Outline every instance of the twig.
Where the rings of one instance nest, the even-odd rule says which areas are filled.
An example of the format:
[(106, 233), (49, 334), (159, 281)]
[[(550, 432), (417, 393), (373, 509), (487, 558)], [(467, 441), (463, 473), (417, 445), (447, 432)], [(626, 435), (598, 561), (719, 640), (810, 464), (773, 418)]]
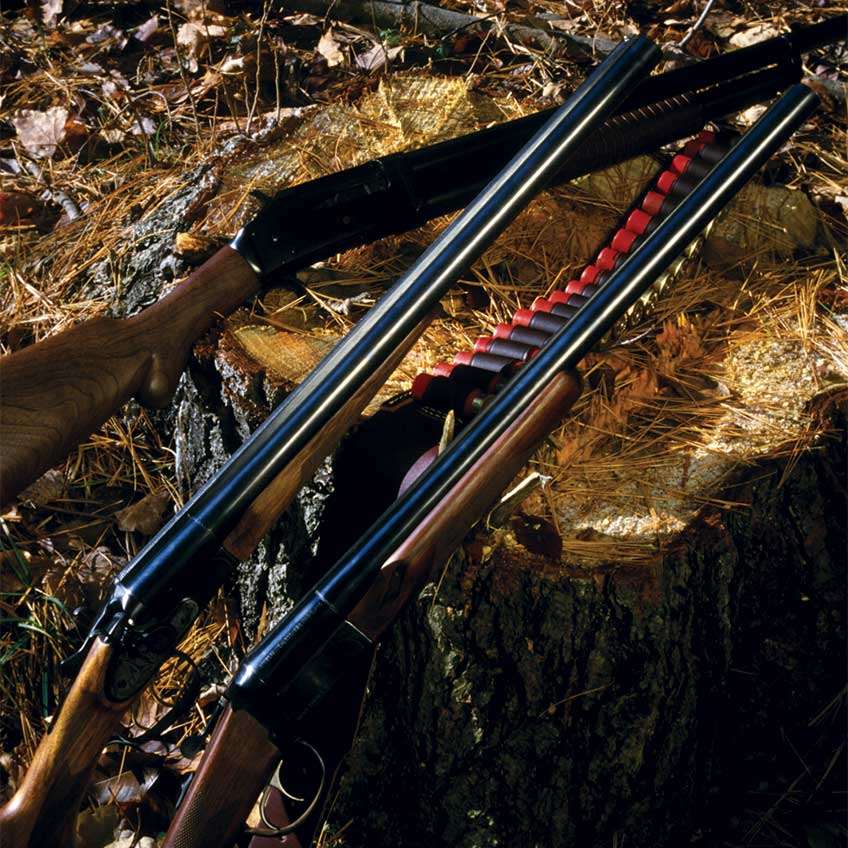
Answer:
[(31, 160), (19, 157), (18, 160), (29, 174), (45, 187), (46, 198), (55, 202), (61, 206), (69, 220), (74, 220), (82, 216), (82, 211), (76, 202), (63, 190), (53, 187), (46, 178), (41, 167)]
[(676, 44), (676, 47), (682, 49), (692, 37), (701, 27), (704, 23), (716, 0), (708, 0), (696, 21)]

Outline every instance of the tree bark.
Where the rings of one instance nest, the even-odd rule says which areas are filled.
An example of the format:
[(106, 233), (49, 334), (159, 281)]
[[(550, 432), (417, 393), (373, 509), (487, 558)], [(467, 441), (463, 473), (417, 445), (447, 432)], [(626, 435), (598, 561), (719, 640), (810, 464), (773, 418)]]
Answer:
[(845, 418), (825, 449), (802, 456), (784, 483), (785, 464), (774, 462), (749, 470), (732, 492), (746, 507), (722, 511), (707, 507), (653, 568), (609, 565), (585, 571), (568, 569), (513, 545), (497, 544), (487, 557), (479, 537), (451, 562), (443, 579), (427, 587), (380, 650), (358, 737), (345, 767), (331, 816), (326, 844), (350, 846), (385, 845), (518, 846), (677, 845), (694, 830), (743, 813), (750, 802), (742, 794), (765, 783), (780, 797), (780, 769), (793, 758), (780, 734), (802, 745), (810, 735), (809, 722), (844, 687), (845, 649)]

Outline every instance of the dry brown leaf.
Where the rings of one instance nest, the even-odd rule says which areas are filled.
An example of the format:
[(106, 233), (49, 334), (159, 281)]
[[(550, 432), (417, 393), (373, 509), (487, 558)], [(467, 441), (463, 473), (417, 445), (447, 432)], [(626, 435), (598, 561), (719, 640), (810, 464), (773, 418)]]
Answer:
[(44, 112), (33, 110), (24, 110), (12, 119), (19, 141), (29, 153), (38, 158), (49, 158), (53, 156), (58, 146), (63, 140), (65, 136), (65, 126), (69, 116), (68, 110), (61, 106), (54, 106)]
[(75, 844), (82, 848), (103, 848), (114, 841), (114, 833), (120, 821), (120, 814), (118, 808), (112, 805), (107, 805), (85, 810), (78, 815), (76, 825), (76, 837)]
[(155, 14), (136, 29), (134, 36), (137, 40), (143, 43), (145, 42), (157, 31), (159, 19), (157, 14)]
[(56, 469), (50, 469), (23, 491), (19, 497), (37, 506), (43, 506), (63, 496), (65, 492), (66, 486), (64, 474)]
[(55, 27), (57, 21), (63, 10), (63, 0), (42, 0), (41, 7), (42, 19), (46, 27), (51, 28)]
[(21, 192), (0, 192), (0, 226), (12, 226), (24, 223), (31, 223), (40, 213), (43, 208), (41, 201), (31, 195)]
[(171, 499), (167, 492), (161, 491), (150, 493), (136, 503), (116, 513), (116, 520), (120, 529), (126, 531), (135, 531), (149, 536), (156, 532), (163, 523), (163, 514)]
[(356, 55), (355, 62), (356, 66), (365, 70), (376, 70), (385, 65), (387, 61), (392, 60), (398, 56), (403, 50), (402, 46), (391, 47), (387, 49), (381, 44), (375, 44), (372, 48), (364, 53)]
[(204, 44), (209, 40), (222, 37), (227, 34), (227, 29), (221, 25), (186, 22), (180, 26), (177, 35), (177, 42), (188, 49), (191, 55), (196, 57)]
[(77, 571), (77, 577), (83, 582), (88, 582), (97, 585), (104, 585), (121, 567), (122, 563), (116, 562), (113, 554), (106, 546), (101, 545), (85, 552), (80, 567)]
[(116, 803), (120, 805), (137, 805), (141, 803), (144, 793), (141, 785), (133, 773), (129, 771), (125, 771), (107, 779), (94, 782), (91, 787), (91, 793), (100, 805)]
[(729, 39), (729, 43), (736, 48), (741, 48), (750, 46), (754, 44), (779, 35), (779, 33), (775, 28), (768, 24), (757, 24), (747, 29), (736, 33)]
[(340, 48), (340, 44), (336, 39), (332, 28), (324, 33), (318, 43), (316, 50), (326, 59), (328, 67), (332, 67), (340, 65), (344, 63), (345, 59), (344, 55)]

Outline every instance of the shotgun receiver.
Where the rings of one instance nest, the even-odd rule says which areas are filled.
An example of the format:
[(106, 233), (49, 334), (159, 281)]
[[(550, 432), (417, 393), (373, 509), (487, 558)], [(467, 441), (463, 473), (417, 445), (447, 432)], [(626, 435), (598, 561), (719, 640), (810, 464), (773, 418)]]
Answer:
[[(439, 298), (550, 180), (574, 148), (587, 138), (658, 61), (660, 51), (645, 38), (637, 38), (623, 43), (606, 59), (368, 313), (217, 473), (116, 578), (113, 589), (77, 657), (84, 660), (69, 694), (16, 794), (0, 811), (0, 846), (58, 848), (71, 840), (76, 813), (100, 751), (119, 728), (121, 715), (171, 654), (202, 606), (211, 598), (234, 563), (249, 555), (295, 494), (353, 422), (420, 333)], [(252, 263), (262, 266), (262, 241), (249, 230), (236, 241), (249, 244)]]
[[(162, 300), (128, 319), (97, 318), (0, 359), (0, 504), (6, 503), (118, 410), (132, 396), (153, 407), (167, 404), (195, 341), (220, 315), (228, 313), (258, 290), (271, 272), (291, 272), (345, 249), (421, 225), (432, 218), (464, 207), (554, 113), (549, 110), (416, 151), (388, 156), (281, 192), (241, 233)], [(801, 53), (843, 37), (848, 16), (844, 15), (687, 67), (647, 79), (623, 101), (618, 113), (548, 179), (562, 182), (696, 133), (708, 120), (717, 120), (772, 96), (800, 78)]]
[[(165, 838), (164, 848), (229, 848), (243, 829), (243, 823), (281, 758), (297, 760), (297, 746), (320, 757), (322, 728), (313, 724), (312, 713), (328, 702), (343, 703), (349, 696), (351, 669), (364, 666), (378, 639), (438, 563), (446, 558), (548, 432), (553, 430), (579, 390), (572, 370), (610, 328), (683, 253), (756, 171), (814, 111), (819, 98), (803, 85), (791, 87), (683, 199), (669, 204), (669, 212), (570, 315), (558, 314), (560, 326), (487, 403), (448, 447), (246, 658), (228, 689), (226, 706), (195, 777)], [(316, 797), (299, 818), (275, 832), (279, 835), (305, 824), (326, 786), (326, 765), (319, 763)], [(303, 847), (311, 841), (311, 832), (300, 832), (284, 844)]]

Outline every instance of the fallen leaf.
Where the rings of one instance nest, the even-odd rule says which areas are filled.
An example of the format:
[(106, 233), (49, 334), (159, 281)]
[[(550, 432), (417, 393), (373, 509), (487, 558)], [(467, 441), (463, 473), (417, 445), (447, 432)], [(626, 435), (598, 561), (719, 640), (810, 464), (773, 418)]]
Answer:
[(57, 21), (63, 10), (63, 0), (42, 0), (41, 6), (42, 16), (42, 20), (46, 27), (51, 28), (55, 27)]
[(704, 23), (704, 29), (711, 34), (720, 38), (728, 38), (732, 36), (739, 27), (744, 23), (744, 19), (729, 12), (718, 10), (713, 10), (707, 17)]
[(103, 805), (115, 803), (124, 806), (141, 804), (144, 795), (141, 784), (132, 772), (125, 771), (120, 774), (105, 780), (95, 781), (91, 786), (91, 792), (98, 804)]
[(232, 56), (227, 58), (220, 64), (219, 68), (220, 74), (234, 74), (241, 73), (245, 68), (245, 56)]
[(43, 506), (63, 496), (66, 488), (64, 473), (56, 469), (51, 469), (36, 480), (21, 493), (20, 498), (30, 502), (37, 506)]
[(137, 136), (142, 134), (148, 136), (153, 135), (156, 131), (156, 126), (152, 119), (143, 115), (141, 118), (133, 122), (131, 130), (132, 134)]
[(49, 158), (53, 156), (59, 144), (65, 139), (65, 126), (69, 116), (68, 110), (61, 106), (54, 106), (44, 112), (33, 110), (24, 110), (11, 119), (19, 140), (26, 150), (37, 158)]
[(555, 560), (559, 560), (562, 552), (562, 539), (553, 524), (544, 518), (537, 516), (530, 516), (520, 513), (513, 516), (510, 522), (510, 526), (515, 534), (516, 540), (530, 552)]
[(98, 546), (86, 552), (82, 559), (81, 567), (77, 571), (77, 577), (83, 582), (88, 582), (98, 585), (103, 585), (122, 567), (122, 563), (115, 562), (112, 554), (106, 546)]
[(75, 844), (89, 848), (99, 848), (106, 845), (114, 840), (114, 833), (120, 821), (120, 814), (118, 808), (112, 805), (107, 805), (81, 811), (77, 817), (76, 826), (76, 837)]
[(129, 40), (129, 37), (121, 30), (108, 22), (99, 28), (85, 39), (88, 44), (102, 44), (110, 40), (114, 42), (113, 46), (120, 50), (124, 48)]
[(110, 144), (118, 144), (124, 140), (126, 133), (120, 129), (105, 129), (100, 131), (100, 135)]
[(89, 134), (89, 128), (78, 116), (72, 115), (66, 121), (64, 129), (65, 133), (64, 146), (72, 151), (76, 151), (80, 149), (88, 138)]
[(142, 43), (147, 41), (158, 29), (158, 15), (154, 14), (152, 17), (142, 24), (135, 30), (134, 35), (135, 38)]
[(211, 39), (223, 37), (228, 32), (224, 26), (210, 24), (206, 25), (192, 22), (186, 22), (180, 26), (177, 35), (177, 43), (187, 48), (192, 57), (197, 57), (201, 48)]
[(362, 54), (357, 54), (355, 60), (356, 66), (362, 69), (372, 71), (378, 69), (399, 55), (404, 50), (402, 46), (391, 47), (387, 49), (381, 44), (375, 44), (370, 50)]
[(300, 13), (284, 18), (284, 21), (294, 26), (314, 26), (322, 24), (322, 19), (314, 15), (307, 13)]
[(340, 65), (344, 63), (345, 58), (340, 48), (340, 44), (336, 39), (332, 28), (323, 34), (317, 46), (317, 52), (326, 59), (328, 67), (332, 67)]
[(149, 536), (156, 532), (163, 523), (163, 514), (166, 508), (171, 501), (170, 496), (164, 491), (150, 493), (136, 503), (116, 513), (116, 519), (120, 530), (138, 532)]
[(737, 48), (747, 47), (759, 42), (779, 35), (779, 31), (769, 24), (757, 24), (743, 31), (735, 33), (729, 40), (730, 45)]
[(42, 233), (49, 231), (58, 219), (58, 214), (54, 214), (49, 206), (39, 199), (27, 193), (21, 192), (0, 192), (0, 226), (34, 225)]

